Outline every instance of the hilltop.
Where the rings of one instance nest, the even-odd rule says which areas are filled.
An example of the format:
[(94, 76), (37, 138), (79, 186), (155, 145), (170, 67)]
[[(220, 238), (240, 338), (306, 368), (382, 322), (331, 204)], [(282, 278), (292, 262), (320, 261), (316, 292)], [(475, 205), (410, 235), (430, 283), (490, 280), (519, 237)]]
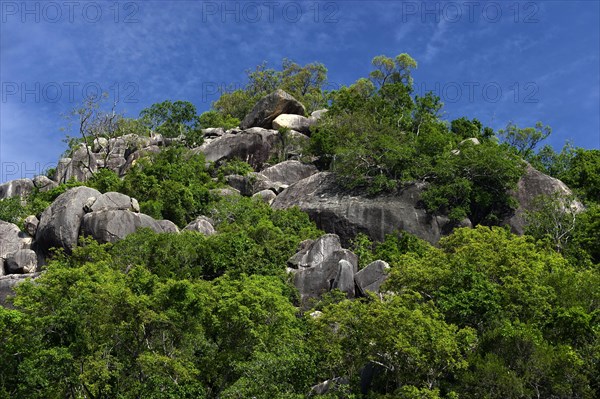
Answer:
[(594, 397), (598, 389), (599, 312), (600, 151), (566, 147), (559, 153), (537, 145), (552, 132), (548, 126), (520, 128), (512, 123), (497, 133), (473, 119), (442, 120), (440, 99), (432, 94), (414, 95), (411, 72), (418, 64), (406, 53), (393, 58), (375, 57), (370, 75), (336, 91), (324, 91), (327, 69), (318, 63), (301, 66), (285, 59), (280, 71), (262, 65), (248, 72), (247, 87), (224, 93), (208, 112), (198, 116), (191, 102), (167, 100), (145, 109), (136, 120), (102, 109), (102, 99), (92, 98), (72, 113), (80, 128), (55, 168), (40, 176), (10, 181), (0, 186), (0, 327), (3, 341), (0, 397), (117, 397), (330, 397), (475, 398), (484, 397)]

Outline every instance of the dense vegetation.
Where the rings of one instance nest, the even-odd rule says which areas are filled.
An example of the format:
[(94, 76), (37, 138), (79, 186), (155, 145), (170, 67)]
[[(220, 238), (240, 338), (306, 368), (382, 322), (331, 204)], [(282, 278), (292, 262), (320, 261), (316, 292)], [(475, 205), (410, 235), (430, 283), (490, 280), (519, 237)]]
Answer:
[[(138, 199), (143, 213), (171, 220), (181, 227), (201, 214), (212, 217), (218, 234), (208, 237), (199, 233), (159, 234), (143, 229), (114, 244), (100, 244), (85, 238), (70, 256), (58, 250), (38, 279), (18, 285), (13, 309), (0, 308), (0, 398), (305, 398), (314, 384), (333, 379), (333, 388), (323, 398), (596, 398), (600, 393), (600, 151), (565, 146), (559, 154), (549, 147), (536, 148), (550, 132), (549, 127), (520, 128), (512, 124), (498, 133), (473, 119), (442, 120), (440, 99), (432, 95), (414, 96), (410, 73), (417, 63), (405, 53), (395, 58), (375, 57), (373, 73), (349, 86), (326, 92), (326, 69), (320, 64), (298, 65), (286, 59), (280, 71), (261, 66), (250, 72), (248, 86), (224, 93), (209, 112), (199, 116), (191, 103), (166, 101), (143, 110), (139, 119), (107, 118), (92, 103), (74, 114), (88, 116), (79, 138), (70, 140), (71, 152), (82, 142), (92, 143), (94, 138), (160, 132), (166, 137), (183, 137), (182, 143), (141, 159), (123, 179), (103, 168), (85, 183), (69, 182), (47, 192), (34, 192), (23, 204), (19, 198), (0, 200), (0, 219), (20, 223), (28, 214), (38, 214), (66, 189), (83, 183), (103, 191), (119, 191)], [(360, 268), (379, 258), (392, 267), (382, 295), (349, 300), (335, 290), (303, 313), (298, 306), (297, 292), (286, 273), (286, 260), (295, 253), (301, 241), (323, 235), (301, 210), (276, 211), (257, 199), (216, 196), (212, 190), (223, 186), (223, 175), (253, 170), (241, 160), (207, 166), (202, 155), (194, 155), (187, 149), (202, 142), (201, 127), (234, 127), (260, 97), (281, 87), (305, 103), (309, 111), (326, 106), (329, 110), (312, 131), (309, 150), (320, 168), (333, 171), (347, 190), (363, 190), (372, 195), (387, 195), (418, 179), (429, 184), (423, 200), (429, 212), (444, 214), (457, 221), (468, 217), (478, 227), (457, 229), (435, 247), (402, 231), (387, 236), (384, 242), (373, 242), (362, 233), (354, 239), (352, 249), (359, 257)], [(539, 198), (537, 208), (528, 214), (528, 235), (517, 236), (494, 224), (514, 206), (507, 193), (523, 174), (524, 161), (568, 184), (587, 208), (577, 214), (559, 197)]]

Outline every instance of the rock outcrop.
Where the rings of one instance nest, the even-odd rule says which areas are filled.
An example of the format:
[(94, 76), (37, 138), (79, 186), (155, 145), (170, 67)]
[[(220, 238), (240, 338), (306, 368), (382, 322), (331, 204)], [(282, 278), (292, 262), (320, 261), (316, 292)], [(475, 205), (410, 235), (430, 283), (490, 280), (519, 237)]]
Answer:
[(37, 255), (33, 250), (29, 249), (20, 249), (7, 257), (5, 264), (5, 270), (6, 274), (16, 274), (33, 273), (37, 271), (38, 262)]
[(65, 248), (69, 253), (77, 244), (81, 223), (85, 213), (84, 206), (90, 197), (97, 198), (101, 196), (100, 192), (94, 189), (88, 187), (80, 186), (71, 189), (62, 194), (42, 213), (36, 234), (36, 244), (39, 249), (45, 252), (52, 247), (58, 247)]
[(319, 299), (324, 294), (334, 289), (344, 292), (348, 298), (353, 298), (358, 295), (365, 295), (366, 291), (378, 293), (381, 285), (387, 277), (386, 270), (379, 272), (381, 268), (387, 264), (382, 261), (373, 262), (363, 270), (358, 271), (358, 257), (352, 252), (342, 247), (339, 236), (333, 234), (327, 234), (316, 240), (308, 240), (301, 243), (299, 251), (288, 260), (288, 272), (293, 275), (293, 281), (300, 294), (301, 306), (306, 309), (310, 307), (312, 302)]
[(315, 125), (317, 120), (313, 118), (308, 118), (301, 115), (285, 114), (281, 114), (274, 119), (272, 123), (273, 129), (288, 128), (307, 135), (310, 135), (311, 131), (310, 130), (311, 126)]
[(253, 127), (260, 127), (268, 129), (272, 128), (272, 123), (274, 119), (283, 114), (305, 115), (306, 112), (305, 107), (292, 96), (283, 90), (276, 90), (276, 91), (260, 99), (248, 115), (247, 114), (239, 126), (244, 130)]
[(97, 212), (105, 210), (128, 210), (134, 212), (139, 212), (140, 210), (139, 205), (137, 200), (126, 195), (116, 192), (107, 192), (94, 199), (90, 204), (86, 204), (87, 211), (93, 212)]
[(278, 182), (289, 185), (293, 184), (318, 172), (317, 168), (314, 165), (306, 164), (296, 160), (288, 160), (269, 167), (261, 171), (261, 174), (271, 181), (274, 182)]
[(387, 262), (380, 260), (378, 260), (371, 263), (354, 275), (354, 279), (357, 287), (362, 295), (366, 295), (369, 292), (378, 293), (382, 284), (384, 283), (388, 276), (389, 266)]
[(37, 271), (38, 265), (38, 260), (36, 254), (30, 250), (32, 238), (22, 231), (14, 224), (3, 221), (0, 221), (0, 276), (7, 274), (24, 273), (28, 273)]
[(162, 224), (158, 221), (147, 215), (140, 213), (136, 213), (129, 210), (117, 209), (110, 209), (89, 213), (84, 215), (81, 227), (81, 233), (92, 237), (97, 241), (101, 243), (113, 243), (120, 240), (142, 228), (149, 228), (158, 233), (172, 232), (172, 227), (166, 231)]
[(33, 181), (30, 179), (18, 179), (10, 181), (0, 185), (0, 200), (2, 199), (14, 197), (18, 196), (22, 198), (27, 196), (32, 193), (35, 187)]
[(195, 231), (207, 236), (210, 236), (216, 234), (216, 231), (213, 226), (213, 221), (208, 218), (209, 217), (203, 216), (199, 216), (193, 221), (188, 224), (183, 230)]
[(235, 134), (231, 133), (227, 133), (212, 140), (207, 140), (199, 147), (192, 150), (193, 153), (203, 153), (207, 162), (218, 162), (230, 159), (238, 159), (247, 162), (256, 169), (261, 168), (263, 163), (277, 153), (276, 145), (279, 141), (279, 133), (275, 130), (271, 130), (255, 127)]
[(358, 233), (365, 233), (375, 240), (384, 241), (385, 235), (401, 229), (432, 243), (436, 243), (442, 235), (451, 231), (451, 224), (446, 217), (429, 215), (420, 205), (420, 196), (426, 185), (422, 183), (416, 183), (395, 194), (380, 195), (375, 197), (364, 194), (352, 194), (337, 185), (333, 174), (326, 172), (320, 172), (297, 182), (279, 194), (272, 204), (274, 209), (284, 209), (296, 206), (307, 213), (319, 228), (327, 232), (339, 235), (343, 243), (347, 243)]
[[(524, 174), (519, 181), (516, 189), (512, 194), (517, 201), (519, 205), (514, 213), (503, 222), (510, 227), (512, 232), (516, 234), (523, 234), (526, 226), (525, 213), (532, 210), (534, 206), (536, 197), (543, 195), (551, 196), (556, 195), (563, 196), (567, 198), (572, 195), (571, 190), (561, 181), (545, 174), (537, 170), (528, 164)], [(581, 211), (585, 208), (579, 201), (574, 201), (566, 206), (572, 207), (576, 212)]]

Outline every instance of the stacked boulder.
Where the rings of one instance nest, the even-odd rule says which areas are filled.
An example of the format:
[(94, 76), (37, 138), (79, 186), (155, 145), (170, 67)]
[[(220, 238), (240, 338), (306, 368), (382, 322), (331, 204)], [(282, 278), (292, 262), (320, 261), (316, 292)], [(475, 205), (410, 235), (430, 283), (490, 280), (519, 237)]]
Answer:
[(340, 238), (334, 234), (326, 234), (318, 239), (305, 241), (301, 245), (300, 250), (288, 260), (288, 272), (293, 275), (293, 281), (300, 294), (301, 306), (306, 309), (310, 307), (312, 302), (319, 299), (322, 295), (334, 289), (344, 292), (348, 298), (365, 295), (369, 292), (379, 293), (380, 287), (387, 278), (387, 270), (389, 266), (383, 261), (379, 260), (370, 264), (361, 270), (358, 270), (358, 257), (347, 249), (342, 248)]
[(41, 175), (33, 178), (34, 179), (25, 178), (13, 180), (0, 185), (0, 200), (13, 197), (17, 197), (25, 198), (36, 189), (43, 191), (47, 191), (57, 186), (57, 183), (45, 176)]
[(318, 172), (317, 168), (314, 165), (306, 164), (296, 160), (288, 160), (264, 169), (260, 173), (254, 172), (250, 173), (244, 176), (238, 175), (232, 175), (226, 176), (227, 183), (234, 189), (244, 196), (252, 196), (261, 199), (270, 204), (275, 200), (276, 196), (282, 192), (291, 185)]
[[(442, 235), (450, 231), (452, 225), (447, 217), (430, 215), (421, 205), (421, 194), (426, 187), (425, 183), (415, 183), (395, 193), (373, 196), (360, 192), (350, 192), (339, 185), (334, 175), (329, 172), (318, 172), (293, 184), (276, 197), (271, 206), (276, 209), (286, 209), (296, 206), (309, 215), (319, 228), (327, 232), (337, 234), (345, 245), (359, 233), (366, 233), (372, 240), (383, 241), (386, 235), (398, 230), (406, 231), (432, 243), (437, 243)], [(471, 222), (465, 221), (464, 225), (468, 226)]]
[(109, 192), (103, 194), (92, 188), (82, 186), (71, 189), (62, 194), (42, 213), (36, 233), (36, 247), (45, 254), (49, 248), (55, 247), (64, 248), (68, 253), (77, 245), (77, 241), (80, 234), (90, 236), (102, 243), (115, 242), (134, 232), (140, 228), (149, 228), (159, 233), (166, 232), (178, 232), (177, 226), (171, 222), (156, 220), (149, 216), (141, 213), (137, 200), (121, 193)]
[(26, 274), (36, 272), (38, 267), (38, 261), (36, 253), (31, 249), (32, 243), (32, 237), (25, 233), (20, 231), (19, 227), (11, 222), (0, 221), (0, 276), (7, 274)]

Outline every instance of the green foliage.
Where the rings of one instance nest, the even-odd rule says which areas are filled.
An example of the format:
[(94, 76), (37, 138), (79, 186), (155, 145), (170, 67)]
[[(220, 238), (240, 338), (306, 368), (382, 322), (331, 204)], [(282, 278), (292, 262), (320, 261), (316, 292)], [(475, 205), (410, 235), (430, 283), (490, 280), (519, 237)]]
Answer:
[(476, 342), (474, 331), (469, 328), (460, 329), (445, 322), (439, 311), (430, 303), (420, 303), (418, 295), (394, 295), (381, 300), (366, 300), (344, 301), (325, 308), (322, 315), (309, 320), (314, 328), (312, 335), (315, 347), (320, 348), (319, 367), (328, 375), (346, 375), (350, 380), (352, 385), (358, 384), (361, 369), (366, 366), (375, 369), (375, 378), (368, 382), (373, 391), (383, 393), (391, 393), (401, 389), (429, 389), (438, 388), (442, 380), (467, 367), (466, 356)]
[[(479, 227), (475, 229), (460, 229), (440, 242), (441, 250), (431, 250), (424, 259), (408, 254), (392, 265), (392, 275), (387, 288), (399, 292), (416, 290), (425, 298), (431, 299), (443, 313), (447, 322), (476, 329), (479, 343), (477, 349), (469, 358), (470, 367), (459, 374), (457, 390), (463, 396), (469, 398), (489, 397), (493, 398), (514, 397), (549, 397), (565, 395), (569, 397), (592, 397), (594, 376), (597, 368), (588, 354), (597, 352), (599, 336), (593, 326), (600, 304), (598, 292), (592, 293), (599, 274), (586, 270), (578, 270), (558, 254), (534, 243), (531, 238), (514, 236), (504, 229)], [(578, 341), (576, 337), (588, 337)]]
[(399, 231), (393, 234), (386, 234), (384, 242), (372, 242), (364, 233), (359, 233), (352, 242), (351, 250), (359, 257), (359, 268), (363, 268), (372, 262), (379, 259), (394, 263), (400, 261), (406, 253), (411, 253), (417, 256), (426, 256), (431, 247), (429, 243), (409, 233), (403, 231)]
[[(373, 60), (375, 70), (370, 74), (371, 80), (360, 79), (351, 86), (342, 88), (330, 94), (331, 103), (327, 114), (321, 119), (311, 137), (310, 151), (319, 158), (319, 167), (334, 170), (344, 188), (363, 190), (372, 195), (384, 192), (393, 192), (407, 184), (424, 179), (429, 185), (423, 199), (428, 212), (447, 215), (456, 222), (470, 217), (473, 223), (494, 224), (512, 207), (507, 190), (515, 186), (523, 170), (518, 157), (490, 139), (492, 132), (475, 119), (471, 121), (463, 118), (452, 121), (450, 128), (440, 118), (442, 104), (439, 98), (431, 93), (412, 97), (412, 85), (411, 70), (416, 68), (416, 62), (406, 54), (400, 54), (395, 60), (381, 55)], [(459, 143), (468, 138), (476, 138), (482, 143), (476, 146), (470, 141)]]
[(242, 161), (237, 159), (225, 160), (221, 165), (216, 168), (216, 173), (221, 179), (225, 176), (232, 175), (240, 175), (244, 176), (254, 171), (251, 165), (244, 161)]
[(559, 177), (588, 203), (600, 203), (600, 150), (596, 149), (586, 150), (582, 148), (578, 148), (570, 162), (568, 170)]
[(161, 134), (165, 137), (169, 138), (182, 136), (187, 147), (195, 147), (201, 144), (203, 139), (203, 135), (201, 131), (199, 117), (193, 104), (187, 101), (178, 101), (172, 102), (167, 100), (160, 103), (153, 104), (151, 107), (143, 109), (140, 113), (140, 120), (142, 124), (151, 130)]
[(26, 207), (22, 206), (22, 201), (20, 197), (14, 197), (10, 198), (7, 198), (0, 200), (0, 220), (15, 224), (20, 224), (24, 218), (28, 216)]
[(571, 239), (576, 226), (577, 214), (577, 210), (573, 204), (575, 200), (573, 197), (567, 197), (556, 194), (552, 196), (540, 196), (533, 199), (531, 210), (527, 211), (525, 216), (526, 224), (526, 228), (525, 233), (541, 240), (548, 239), (558, 252), (562, 252), (569, 243)]
[(327, 80), (327, 69), (321, 63), (312, 63), (302, 66), (288, 59), (284, 59), (280, 70), (268, 68), (266, 61), (252, 70), (247, 70), (248, 83), (244, 88), (225, 90), (220, 97), (212, 106), (215, 111), (223, 117), (234, 118), (241, 120), (248, 114), (260, 99), (278, 89), (282, 89), (289, 93), (306, 106), (308, 112), (323, 108), (326, 104), (326, 97), (323, 90)]
[(510, 122), (505, 129), (498, 131), (498, 137), (514, 149), (520, 156), (527, 157), (531, 155), (537, 145), (551, 134), (551, 129), (548, 125), (544, 127), (540, 121), (536, 123), (535, 127), (520, 128), (515, 124)]
[(401, 83), (411, 88), (413, 81), (411, 75), (411, 70), (417, 68), (417, 63), (409, 54), (404, 53), (397, 56), (393, 59), (383, 55), (377, 56), (372, 60), (372, 64), (376, 69), (370, 73), (370, 77), (375, 83), (381, 87), (387, 84)]
[(203, 155), (199, 154), (196, 155), (181, 147), (169, 147), (149, 158), (140, 160), (128, 174), (124, 177), (120, 191), (138, 200), (142, 211), (158, 219), (169, 219), (181, 227), (184, 226), (205, 210), (210, 203), (216, 199), (209, 194), (209, 189), (214, 187), (207, 169)]
[(103, 193), (108, 192), (116, 192), (120, 191), (123, 184), (117, 173), (109, 169), (104, 168), (97, 171), (86, 183), (87, 185), (96, 189)]
[(239, 118), (235, 118), (228, 114), (224, 115), (214, 110), (213, 110), (202, 113), (199, 118), (199, 123), (202, 128), (216, 128), (220, 127), (226, 129), (231, 129), (239, 126), (240, 122)]
[(207, 237), (195, 232), (183, 232), (177, 235), (156, 234), (149, 231), (140, 231), (127, 237), (115, 244), (111, 252), (116, 260), (115, 266), (126, 268), (136, 264), (144, 264), (154, 273), (160, 277), (213, 279), (226, 273), (231, 275), (252, 274), (284, 276), (286, 260), (294, 253), (299, 243), (308, 238), (316, 238), (321, 234), (305, 214), (296, 209), (274, 211), (260, 200), (245, 198), (231, 198), (213, 204), (211, 215), (219, 234)]
[(433, 173), (435, 177), (431, 185), (422, 196), (428, 210), (448, 215), (452, 219), (458, 221), (468, 216), (474, 224), (496, 224), (513, 205), (508, 190), (514, 188), (523, 172), (524, 166), (517, 157), (491, 141), (487, 141), (479, 145), (473, 145), (468, 142), (460, 148), (460, 152), (456, 154), (451, 153), (439, 158)]
[[(508, 143), (498, 145), (491, 130), (475, 119), (460, 118), (447, 123), (440, 118), (442, 103), (432, 93), (413, 97), (411, 71), (417, 65), (406, 53), (395, 58), (375, 57), (371, 76), (327, 95), (329, 109), (311, 136), (311, 152), (319, 157), (320, 166), (334, 171), (343, 185), (373, 194), (401, 190), (409, 184), (424, 184), (423, 204), (430, 212), (444, 214), (457, 221), (469, 216), (475, 225), (496, 223), (512, 205), (507, 194), (522, 174), (522, 156), (539, 169), (566, 181), (588, 206), (577, 214), (565, 205), (572, 199), (540, 198), (528, 215), (529, 235), (517, 237), (506, 228), (459, 228), (434, 246), (400, 230), (375, 243), (361, 233), (351, 243), (361, 268), (379, 258), (391, 264), (390, 274), (380, 294), (352, 300), (336, 289), (316, 300), (310, 314), (298, 308), (298, 293), (286, 271), (287, 261), (302, 241), (323, 235), (300, 209), (276, 210), (256, 198), (210, 196), (226, 174), (245, 174), (253, 169), (239, 160), (208, 166), (204, 157), (178, 145), (140, 159), (123, 179), (103, 168), (85, 183), (104, 191), (119, 191), (139, 199), (142, 211), (158, 219), (167, 218), (183, 226), (200, 214), (211, 218), (217, 233), (208, 237), (193, 231), (162, 235), (144, 228), (113, 244), (100, 244), (86, 237), (70, 255), (58, 250), (37, 279), (17, 285), (12, 309), (0, 308), (0, 398), (305, 398), (315, 384), (335, 379), (335, 386), (322, 398), (468, 398), (595, 398), (599, 395), (600, 355), (600, 208), (598, 201), (599, 151), (565, 147), (559, 154), (549, 147), (533, 152), (549, 128), (520, 129), (513, 125), (500, 133)], [(197, 131), (211, 123), (225, 127), (244, 115), (255, 100), (279, 87), (285, 89), (312, 108), (324, 106), (325, 68), (320, 64), (298, 65), (285, 59), (281, 72), (262, 65), (249, 73), (248, 87), (223, 95), (213, 110), (198, 117), (189, 102), (163, 102), (144, 110), (140, 121), (98, 112), (93, 101), (76, 116), (85, 120), (81, 142), (126, 132), (147, 135), (152, 128), (173, 136)], [(18, 223), (25, 215), (38, 214), (67, 189), (83, 184), (72, 181), (45, 192), (34, 191), (23, 205), (18, 197), (0, 201), (0, 218)], [(284, 160), (285, 152), (288, 130), (280, 131)]]

